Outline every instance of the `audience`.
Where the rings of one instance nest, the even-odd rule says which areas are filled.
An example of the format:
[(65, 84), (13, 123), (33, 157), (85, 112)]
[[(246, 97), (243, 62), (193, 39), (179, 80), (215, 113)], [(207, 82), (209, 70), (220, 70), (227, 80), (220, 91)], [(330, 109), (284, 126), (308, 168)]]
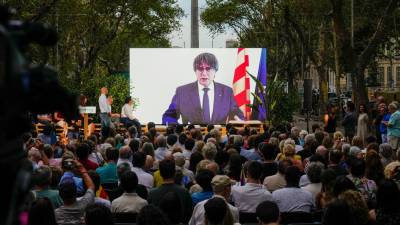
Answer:
[[(165, 133), (156, 131), (154, 123), (149, 123), (146, 134), (140, 134), (134, 126), (129, 128), (126, 134), (111, 132), (106, 140), (93, 134), (85, 141), (78, 141), (79, 135), (69, 135), (68, 144), (43, 145), (42, 141), (30, 141), (35, 135), (24, 135), (27, 156), (33, 166), (32, 183), (26, 209), (29, 215), (25, 224), (62, 224), (112, 225), (119, 213), (137, 214), (137, 224), (188, 224), (192, 225), (207, 224), (234, 224), (250, 216), (260, 224), (276, 225), (287, 220), (287, 215), (310, 215), (313, 221), (306, 220), (298, 222), (320, 222), (327, 225), (335, 224), (364, 225), (380, 224), (397, 225), (400, 218), (398, 203), (400, 199), (400, 152), (386, 143), (378, 145), (375, 137), (346, 139), (355, 134), (349, 131), (355, 128), (347, 124), (345, 135), (338, 131), (333, 134), (333, 139), (315, 125), (311, 134), (287, 123), (279, 126), (264, 127), (264, 133), (248, 127), (235, 129), (231, 124), (226, 126), (226, 136), (221, 128), (208, 125), (206, 134), (192, 124), (186, 127), (182, 125), (169, 125)], [(47, 136), (41, 135), (44, 141), (51, 141)]]

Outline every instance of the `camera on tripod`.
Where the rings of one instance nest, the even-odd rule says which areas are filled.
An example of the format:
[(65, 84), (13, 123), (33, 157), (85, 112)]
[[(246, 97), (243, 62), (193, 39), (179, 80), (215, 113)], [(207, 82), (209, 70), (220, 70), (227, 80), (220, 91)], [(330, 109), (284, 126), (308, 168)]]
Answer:
[(42, 46), (52, 46), (56, 44), (58, 37), (54, 29), (47, 25), (35, 23), (12, 20), (13, 11), (8, 7), (0, 5), (0, 171), (5, 171), (3, 179), (6, 181), (2, 189), (4, 196), (0, 202), (0, 208), (5, 209), (0, 214), (0, 224), (18, 224), (18, 210), (30, 188), (32, 166), (26, 158), (26, 153), (23, 148), (22, 134), (31, 130), (31, 120), (28, 113), (39, 114), (61, 112), (67, 120), (72, 119), (79, 116), (78, 105), (78, 96), (70, 92), (60, 85), (57, 78), (57, 73), (51, 66), (34, 64), (26, 57), (29, 44), (38, 44)]

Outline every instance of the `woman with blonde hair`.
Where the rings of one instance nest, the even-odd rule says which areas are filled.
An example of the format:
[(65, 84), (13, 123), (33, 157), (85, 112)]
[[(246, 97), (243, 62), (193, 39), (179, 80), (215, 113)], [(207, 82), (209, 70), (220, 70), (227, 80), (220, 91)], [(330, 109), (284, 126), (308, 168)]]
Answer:
[(294, 166), (296, 166), (302, 171), (304, 170), (300, 156), (296, 154), (295, 149), (295, 147), (291, 144), (285, 144), (283, 147), (283, 153), (279, 153), (276, 159), (276, 160), (280, 161), (286, 159), (287, 159), (291, 160)]

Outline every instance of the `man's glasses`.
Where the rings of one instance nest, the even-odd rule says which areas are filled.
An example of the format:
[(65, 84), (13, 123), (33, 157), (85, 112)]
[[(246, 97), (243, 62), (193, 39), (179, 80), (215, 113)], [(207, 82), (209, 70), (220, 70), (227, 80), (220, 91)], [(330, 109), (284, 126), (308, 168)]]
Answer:
[(198, 66), (197, 68), (196, 66), (196, 70), (200, 72), (206, 71), (207, 72), (211, 71), (213, 68), (211, 67), (202, 67)]

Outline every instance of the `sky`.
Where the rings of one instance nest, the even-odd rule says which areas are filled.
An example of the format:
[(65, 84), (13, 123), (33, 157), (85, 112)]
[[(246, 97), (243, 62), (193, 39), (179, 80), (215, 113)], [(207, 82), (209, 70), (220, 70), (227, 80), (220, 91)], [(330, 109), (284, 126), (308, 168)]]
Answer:
[[(190, 16), (191, 0), (178, 0), (177, 2), (184, 11), (185, 16), (181, 18), (181, 27), (179, 31), (174, 31), (170, 36), (172, 46), (183, 47), (190, 48)], [(210, 47), (218, 48), (225, 48), (225, 41), (228, 39), (236, 39), (232, 31), (229, 31), (224, 34), (219, 34), (215, 35), (213, 40), (211, 33), (206, 27), (202, 25), (201, 21), (199, 21), (200, 25), (199, 30), (199, 48), (212, 48)], [(198, 0), (199, 4), (199, 15), (204, 7), (205, 9), (206, 4), (205, 0)]]

